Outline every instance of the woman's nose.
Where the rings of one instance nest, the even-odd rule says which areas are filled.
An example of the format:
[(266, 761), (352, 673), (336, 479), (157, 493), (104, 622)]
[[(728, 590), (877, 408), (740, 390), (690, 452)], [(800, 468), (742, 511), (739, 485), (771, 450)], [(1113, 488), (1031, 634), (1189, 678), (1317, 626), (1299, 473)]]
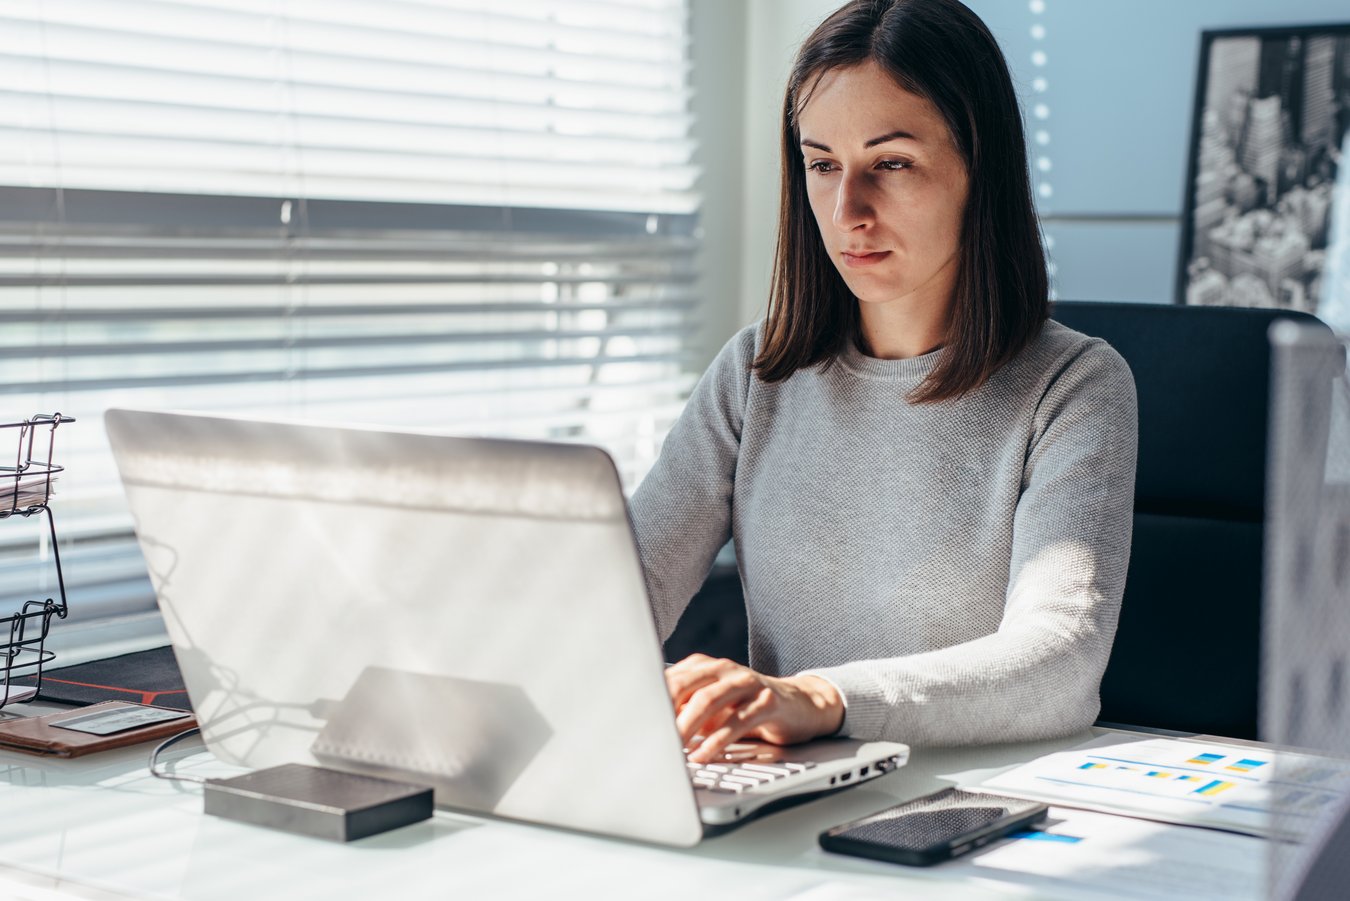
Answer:
[(870, 188), (865, 177), (845, 175), (839, 181), (833, 220), (836, 227), (842, 231), (851, 231), (871, 223), (874, 217), (874, 211)]

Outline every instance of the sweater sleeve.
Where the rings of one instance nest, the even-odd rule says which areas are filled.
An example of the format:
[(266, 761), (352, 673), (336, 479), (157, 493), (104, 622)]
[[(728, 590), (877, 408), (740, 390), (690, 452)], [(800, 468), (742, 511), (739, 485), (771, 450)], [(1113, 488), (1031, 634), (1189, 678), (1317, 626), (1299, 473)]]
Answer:
[(921, 746), (1022, 741), (1065, 735), (1088, 727), (1098, 715), (1100, 683), (1112, 646), (1128, 567), (1137, 445), (1137, 412), (1134, 379), (1125, 361), (1103, 341), (1089, 342), (1066, 363), (1041, 399), (1036, 412), (1013, 524), (1012, 550), (1003, 617), (995, 633), (953, 646), (898, 658), (863, 660), (807, 672), (829, 680), (841, 692), (846, 708), (841, 734), (867, 739), (885, 738)]
[(684, 410), (666, 437), (657, 461), (630, 501), (630, 514), (660, 639), (664, 642), (673, 632), (681, 615), (709, 572), (718, 551), (730, 539), (732, 494), (758, 327), (749, 326), (730, 339), (696, 385)]

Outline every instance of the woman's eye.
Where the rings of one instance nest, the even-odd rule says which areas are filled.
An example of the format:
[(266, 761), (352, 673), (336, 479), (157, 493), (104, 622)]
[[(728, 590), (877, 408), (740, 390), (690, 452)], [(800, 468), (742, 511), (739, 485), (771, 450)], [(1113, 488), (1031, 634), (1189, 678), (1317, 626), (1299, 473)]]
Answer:
[[(903, 171), (912, 167), (912, 163), (904, 160), (883, 160), (877, 163), (877, 168), (886, 171)], [(820, 174), (824, 174), (835, 170), (836, 168), (832, 162), (824, 160), (819, 160), (807, 163), (806, 170)]]

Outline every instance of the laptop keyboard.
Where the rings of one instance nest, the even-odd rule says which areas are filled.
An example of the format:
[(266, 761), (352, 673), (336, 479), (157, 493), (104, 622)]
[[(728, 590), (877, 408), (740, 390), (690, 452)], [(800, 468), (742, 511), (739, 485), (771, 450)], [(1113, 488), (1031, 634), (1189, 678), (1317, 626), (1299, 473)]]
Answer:
[(691, 780), (695, 787), (722, 794), (740, 794), (758, 786), (771, 784), (811, 770), (817, 765), (813, 762), (764, 764), (758, 763), (713, 763), (703, 764), (688, 762), (687, 766)]

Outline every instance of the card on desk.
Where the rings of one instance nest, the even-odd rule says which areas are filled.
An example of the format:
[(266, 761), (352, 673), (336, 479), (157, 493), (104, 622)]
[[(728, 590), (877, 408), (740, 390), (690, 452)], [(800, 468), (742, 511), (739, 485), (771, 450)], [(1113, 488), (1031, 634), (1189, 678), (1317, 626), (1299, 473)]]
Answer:
[[(74, 710), (36, 717), (21, 717), (0, 721), (0, 749), (62, 757), (74, 757), (168, 737), (196, 726), (196, 719), (184, 712), (119, 701), (109, 701)], [(100, 731), (86, 731), (91, 724)]]

